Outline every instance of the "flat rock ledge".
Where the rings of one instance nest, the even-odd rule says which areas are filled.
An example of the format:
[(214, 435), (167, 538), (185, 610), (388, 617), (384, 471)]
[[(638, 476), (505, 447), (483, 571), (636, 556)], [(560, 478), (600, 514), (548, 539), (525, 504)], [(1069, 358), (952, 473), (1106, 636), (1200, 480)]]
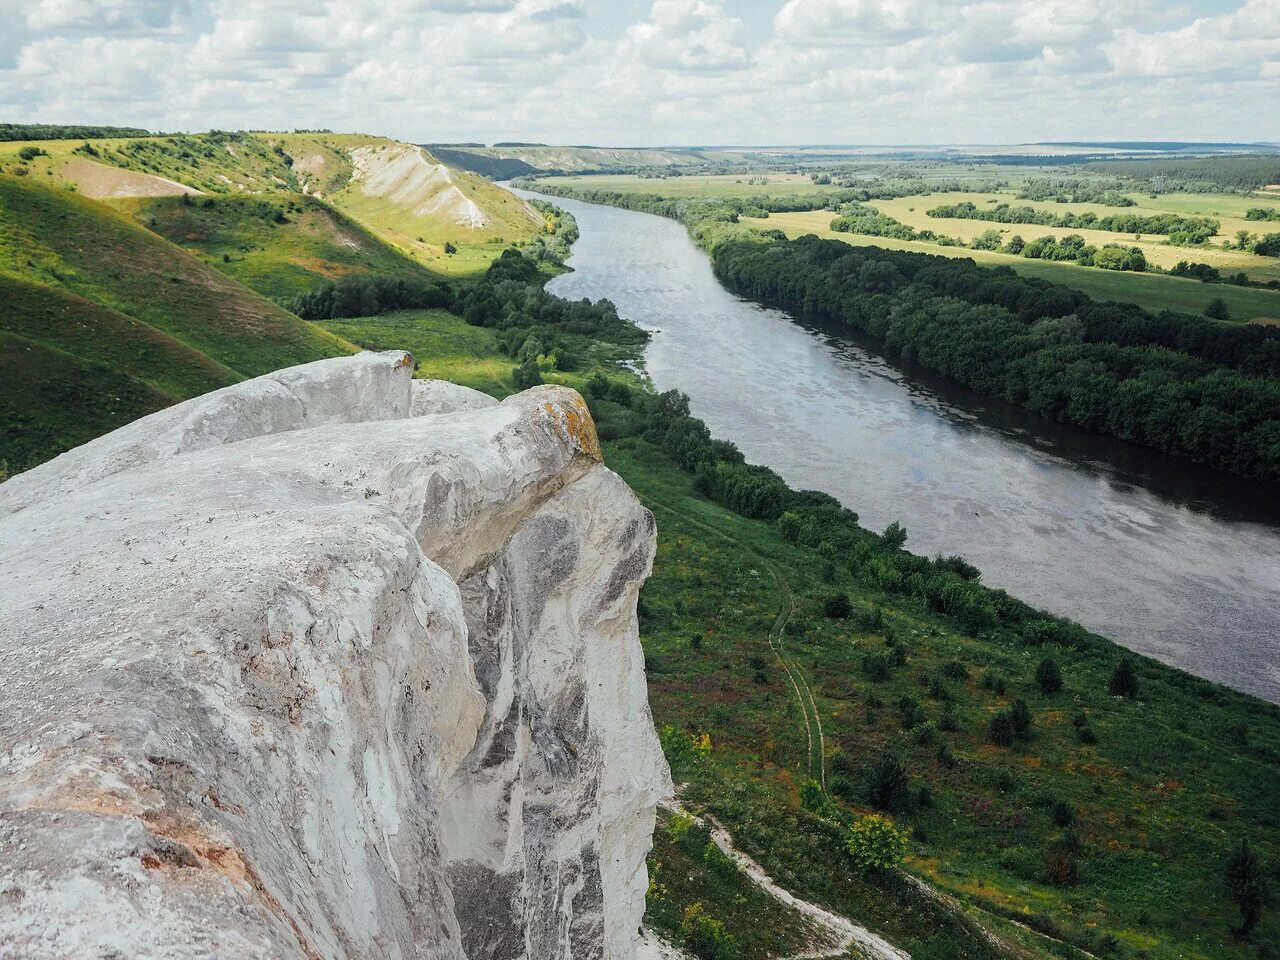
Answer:
[(413, 380), (411, 356), (395, 351), (321, 361), (238, 384), (151, 415), (0, 485), (0, 959), (229, 958), (631, 959), (636, 951), (656, 804), (672, 791), (648, 707), (635, 604), (654, 557), (655, 522), (622, 481), (602, 465), (593, 422), (579, 395), (563, 387), (538, 387), (502, 401), (451, 384)]

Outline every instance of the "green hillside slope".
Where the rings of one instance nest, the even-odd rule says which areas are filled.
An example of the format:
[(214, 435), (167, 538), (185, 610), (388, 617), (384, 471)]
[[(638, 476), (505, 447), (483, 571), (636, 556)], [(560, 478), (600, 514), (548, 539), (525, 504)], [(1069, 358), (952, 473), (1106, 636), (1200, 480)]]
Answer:
[(314, 197), (300, 195), (254, 196), (159, 197), (117, 202), (140, 223), (264, 296), (284, 301), (328, 281), (350, 273), (381, 273), (414, 274), (429, 278), (431, 273), (349, 218)]
[(0, 177), (0, 272), (76, 295), (142, 321), (243, 376), (257, 375), (280, 367), (351, 351), (350, 345), (291, 314), (102, 203), (31, 182), (31, 178)]
[(180, 399), (104, 364), (92, 362), (22, 336), (0, 331), (0, 480), (173, 403)]

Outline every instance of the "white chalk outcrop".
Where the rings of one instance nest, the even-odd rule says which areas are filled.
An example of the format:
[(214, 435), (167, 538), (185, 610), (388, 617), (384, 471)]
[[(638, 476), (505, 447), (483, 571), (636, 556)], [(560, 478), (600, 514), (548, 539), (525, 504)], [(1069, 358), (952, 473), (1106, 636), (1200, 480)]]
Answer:
[(635, 953), (655, 806), (671, 789), (648, 708), (635, 614), (636, 594), (653, 561), (654, 522), (621, 480), (600, 463), (592, 422), (578, 395), (564, 388), (540, 387), (499, 402), (453, 385), (412, 381), (408, 355), (385, 352), (310, 364), (228, 388), (145, 418), (0, 486), (0, 958), (496, 958), (629, 960)]

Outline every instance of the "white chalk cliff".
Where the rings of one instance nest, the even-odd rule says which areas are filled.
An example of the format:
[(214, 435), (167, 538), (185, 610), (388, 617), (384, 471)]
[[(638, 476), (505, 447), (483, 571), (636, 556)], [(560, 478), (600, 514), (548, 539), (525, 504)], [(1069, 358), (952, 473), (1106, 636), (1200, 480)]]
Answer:
[(500, 402), (454, 385), (411, 380), (412, 359), (397, 351), (324, 361), (245, 382), (149, 416), (0, 485), (0, 958), (366, 958), (631, 960), (638, 937), (655, 806), (671, 789), (648, 707), (634, 608), (654, 552), (654, 519), (601, 461), (590, 416), (575, 392), (541, 386)]

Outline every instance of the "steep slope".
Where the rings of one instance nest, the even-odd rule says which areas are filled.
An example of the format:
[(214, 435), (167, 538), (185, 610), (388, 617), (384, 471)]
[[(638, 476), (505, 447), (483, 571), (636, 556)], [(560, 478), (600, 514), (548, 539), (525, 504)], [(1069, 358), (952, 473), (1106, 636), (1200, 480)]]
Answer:
[[(350, 148), (354, 168), (349, 183), (327, 198), (332, 204), (362, 222), (401, 249), (429, 264), (432, 268), (452, 272), (483, 269), (506, 243), (523, 243), (546, 229), (546, 218), (522, 200), (473, 173), (453, 171), (420, 147), (384, 141)], [(453, 260), (443, 255), (446, 242), (459, 249), (459, 256)]]
[(384, 273), (416, 275), (429, 279), (434, 275), (349, 218), (315, 197), (299, 195), (246, 197), (209, 195), (201, 198), (162, 197), (118, 203), (140, 223), (264, 296), (280, 301), (310, 290), (325, 282), (350, 273)]
[(0, 480), (37, 464), (50, 456), (83, 443), (175, 402), (178, 398), (102, 363), (95, 363), (28, 338), (0, 331)]
[(291, 314), (103, 204), (23, 178), (0, 176), (0, 272), (79, 296), (146, 323), (241, 375), (253, 375), (293, 363), (350, 352), (351, 346)]
[(240, 380), (239, 374), (150, 326), (107, 307), (51, 287), (0, 275), (0, 334), (5, 337), (0, 361), (0, 458), (13, 473), (164, 406)]
[(647, 884), (645, 865), (658, 802), (672, 790), (647, 703), (635, 604), (654, 552), (654, 518), (604, 465), (583, 400), (568, 389), (545, 386), (502, 402), (445, 384), (411, 381), (412, 358), (400, 351), (323, 361), (228, 388), (138, 422), (0, 486), (0, 695), (24, 709), (0, 712), (0, 889), (0, 947), (33, 960), (203, 953), (249, 958), (457, 960), (633, 957)]

